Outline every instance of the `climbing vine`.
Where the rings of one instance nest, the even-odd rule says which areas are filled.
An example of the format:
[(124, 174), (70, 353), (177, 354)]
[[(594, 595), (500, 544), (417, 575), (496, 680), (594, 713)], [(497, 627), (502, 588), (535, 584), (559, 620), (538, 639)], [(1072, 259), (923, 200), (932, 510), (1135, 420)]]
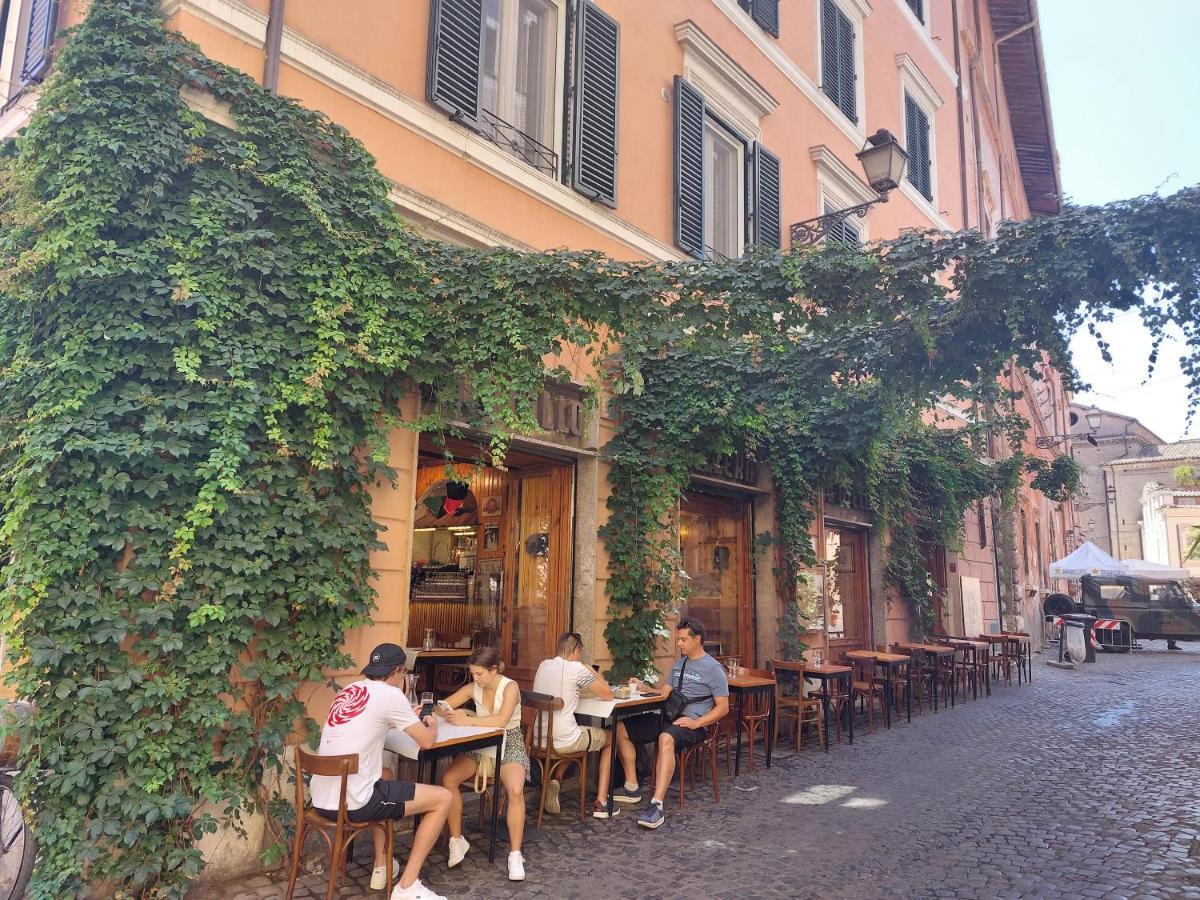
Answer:
[[(814, 560), (809, 535), (818, 488), (865, 473), (893, 536), (889, 575), (906, 593), (919, 587), (913, 548), (962, 526), (954, 510), (989, 486), (964, 435), (916, 424), (938, 396), (980, 400), (1011, 359), (1031, 371), (1045, 359), (1066, 372), (1069, 334), (1135, 308), (1157, 334), (1173, 324), (1185, 334), (1192, 401), (1200, 400), (1199, 189), (1002, 226), (999, 237), (911, 233), (869, 249), (828, 245), (785, 254), (763, 250), (726, 263), (626, 263), (591, 253), (463, 249), (419, 238), (398, 220), (371, 157), (347, 132), (213, 61), (162, 27), (155, 0), (92, 0), (87, 20), (68, 39), (29, 126), (0, 162), (0, 580), (15, 690), (38, 705), (26, 728), (20, 789), (33, 806), (41, 853), (30, 896), (182, 896), (203, 866), (196, 839), (259, 805), (257, 793), (304, 714), (296, 691), (340, 663), (345, 630), (368, 620), (373, 603), (368, 552), (380, 534), (368, 503), (371, 485), (387, 478), (386, 437), (396, 426), (443, 432), (459, 421), (494, 436), (484, 455), (500, 458), (511, 435), (535, 428), (531, 405), (544, 383), (546, 354), (571, 357), (609, 397), (619, 428), (606, 450), (611, 488), (602, 536), (608, 550), (610, 621), (605, 633), (620, 672), (646, 668), (667, 613), (686, 591), (671, 526), (689, 471), (713, 455), (745, 449), (769, 464), (777, 493), (780, 596), (792, 599), (798, 571)], [(227, 112), (232, 129), (200, 116), (184, 100), (200, 94)]]

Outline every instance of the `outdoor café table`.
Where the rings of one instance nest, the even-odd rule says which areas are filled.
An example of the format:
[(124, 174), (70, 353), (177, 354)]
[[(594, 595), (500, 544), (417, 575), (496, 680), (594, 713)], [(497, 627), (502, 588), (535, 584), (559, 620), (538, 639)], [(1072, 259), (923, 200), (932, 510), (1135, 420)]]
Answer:
[(1028, 682), (1032, 683), (1032, 640), (1030, 635), (1006, 632), (1000, 634), (1014, 645), (1017, 654), (1018, 670), (1018, 684), (1022, 684), (1022, 673)]
[(885, 720), (890, 729), (891, 707), (895, 704), (893, 675), (896, 669), (904, 669), (905, 678), (908, 683), (908, 689), (906, 693), (906, 720), (911, 723), (911, 701), (912, 689), (910, 664), (912, 660), (909, 656), (884, 652), (876, 652), (875, 657), (876, 665), (884, 670), (885, 676), (885, 689), (890, 696), (886, 711)]
[[(1003, 646), (1010, 644), (1010, 639), (1006, 636), (1002, 634), (988, 634), (979, 636), (979, 640), (987, 642), (993, 648), (992, 653), (1003, 653)], [(1019, 684), (1020, 682), (1021, 672), (1019, 674)]]
[[(957, 651), (955, 647), (942, 645), (932, 645), (903, 642), (897, 644), (902, 650), (922, 652), (934, 662), (933, 694), (934, 712), (939, 711), (940, 673), (941, 659), (954, 656)], [(950, 680), (951, 694), (951, 706), (955, 705), (956, 694), (955, 687), (955, 680), (952, 676)]]
[[(498, 759), (505, 733), (503, 729), (486, 727), (450, 724), (444, 720), (438, 720), (438, 741), (429, 749), (420, 749), (412, 738), (401, 729), (392, 729), (385, 740), (385, 749), (417, 762), (417, 782), (435, 784), (437, 760), (447, 757), (493, 748)], [(495, 856), (499, 801), (500, 780), (497, 772), (492, 779), (491, 830), (489, 862), (494, 862)], [(425, 781), (425, 768), (428, 764), (429, 776)]]
[(769, 709), (766, 738), (766, 760), (767, 768), (771, 767), (776, 715), (774, 700), (776, 681), (772, 678), (748, 675), (740, 675), (728, 679), (729, 690), (737, 696), (737, 704), (735, 766), (734, 777), (740, 775), (740, 757), (742, 746), (742, 732), (741, 725), (745, 695), (763, 694), (768, 696)]
[[(892, 682), (892, 676), (895, 670), (902, 667), (907, 671), (911, 661), (910, 657), (898, 654), (863, 650), (855, 650), (844, 653), (847, 658), (854, 660), (874, 662), (875, 666), (883, 670), (884, 675), (885, 725), (890, 730), (891, 720), (891, 710), (894, 703), (894, 686)], [(911, 690), (906, 692), (907, 700), (907, 718), (911, 723)]]
[[(628, 699), (601, 700), (593, 697), (584, 697), (579, 700), (575, 713), (576, 720), (582, 717), (595, 720), (598, 725), (607, 729), (614, 729), (613, 739), (614, 751), (616, 738), (615, 731), (616, 724), (623, 719), (650, 713), (660, 714), (665, 697), (657, 692), (648, 694), (637, 694)], [(616, 779), (614, 775), (610, 780), (610, 788), (607, 800), (611, 811)]]
[(436, 692), (436, 670), (440, 665), (464, 664), (473, 652), (470, 648), (436, 648), (431, 650), (417, 649), (409, 650), (417, 656), (409, 666), (410, 670), (419, 675), (424, 675), (424, 679), (419, 682), (419, 690)]
[[(847, 696), (851, 695), (852, 668), (847, 666), (826, 664), (817, 665), (805, 661), (803, 673), (805, 680), (816, 680), (821, 683), (824, 744), (824, 751), (829, 752), (829, 718), (828, 713), (830, 692), (828, 682), (832, 680), (842, 680), (846, 682)], [(849, 743), (853, 745), (854, 733), (854, 718), (852, 706), (847, 703)]]
[[(989, 650), (990, 646), (989, 642), (947, 637), (946, 642), (954, 646), (962, 648), (967, 656), (974, 672), (978, 674), (981, 661), (985, 675), (984, 684), (987, 696), (990, 696), (990, 667)], [(978, 676), (972, 679), (972, 690), (973, 700), (978, 698)]]

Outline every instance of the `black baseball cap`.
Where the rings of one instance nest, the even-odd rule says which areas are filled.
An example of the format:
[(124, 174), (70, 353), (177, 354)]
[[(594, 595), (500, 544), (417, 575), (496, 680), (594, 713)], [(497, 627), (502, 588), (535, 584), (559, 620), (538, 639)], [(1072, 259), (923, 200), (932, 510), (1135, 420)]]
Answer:
[(398, 667), (405, 665), (406, 661), (406, 655), (403, 647), (390, 643), (384, 643), (375, 647), (370, 656), (368, 664), (361, 670), (361, 674), (372, 676), (386, 676)]

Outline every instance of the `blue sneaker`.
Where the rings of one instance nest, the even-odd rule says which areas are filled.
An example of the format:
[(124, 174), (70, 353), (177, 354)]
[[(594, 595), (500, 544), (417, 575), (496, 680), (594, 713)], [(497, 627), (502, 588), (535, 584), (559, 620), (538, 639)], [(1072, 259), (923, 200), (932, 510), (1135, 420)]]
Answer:
[(655, 829), (661, 826), (665, 820), (665, 814), (663, 810), (663, 806), (659, 803), (651, 802), (642, 813), (638, 820), (638, 825), (645, 828), (651, 829)]
[(630, 790), (623, 786), (615, 788), (613, 795), (613, 801), (620, 803), (633, 804), (640, 803), (642, 799), (639, 789)]

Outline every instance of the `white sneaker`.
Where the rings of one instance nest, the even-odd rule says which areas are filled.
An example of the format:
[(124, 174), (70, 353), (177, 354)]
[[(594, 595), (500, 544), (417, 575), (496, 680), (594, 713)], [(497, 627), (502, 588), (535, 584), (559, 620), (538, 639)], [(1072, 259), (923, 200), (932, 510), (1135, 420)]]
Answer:
[[(385, 867), (380, 866), (373, 869), (370, 881), (370, 888), (373, 890), (383, 890), (387, 883)], [(399, 861), (393, 858), (392, 863), (392, 876), (393, 880), (399, 876), (400, 872), (400, 866)]]
[(470, 846), (468, 841), (463, 837), (451, 837), (449, 841), (449, 851), (448, 868), (453, 868), (461, 864)]
[(424, 886), (418, 878), (408, 889), (402, 889), (398, 883), (393, 890), (390, 900), (448, 900), (445, 896), (437, 893)]
[(523, 856), (519, 851), (512, 851), (508, 857), (508, 876), (510, 881), (523, 881), (525, 877), (524, 861)]

